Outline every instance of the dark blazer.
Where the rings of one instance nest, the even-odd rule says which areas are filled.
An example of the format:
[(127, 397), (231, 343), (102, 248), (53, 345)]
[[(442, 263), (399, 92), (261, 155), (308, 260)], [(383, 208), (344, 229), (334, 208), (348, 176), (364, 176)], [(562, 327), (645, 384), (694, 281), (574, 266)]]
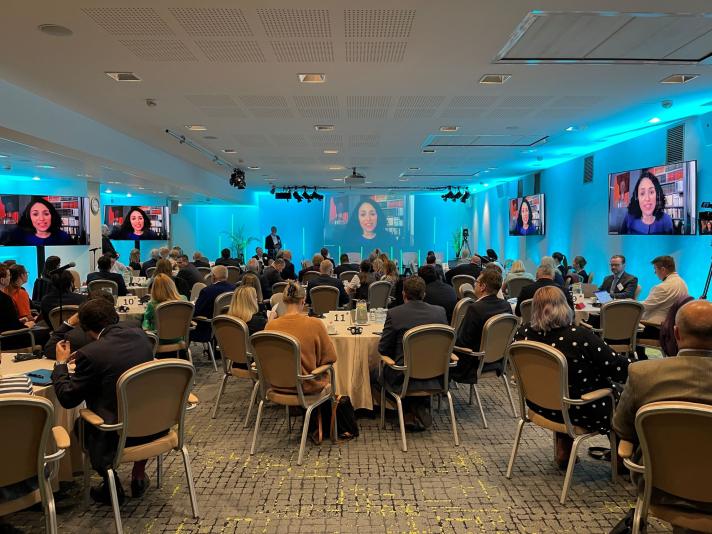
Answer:
[(109, 237), (103, 236), (102, 237), (102, 254), (111, 253), (116, 253), (116, 251)]
[(281, 276), (283, 280), (296, 280), (297, 278), (294, 265), (291, 261), (283, 258), (286, 266), (282, 269)]
[(189, 263), (186, 267), (181, 268), (176, 275), (176, 279), (177, 278), (183, 279), (187, 284), (190, 289), (192, 289), (193, 285), (198, 282), (204, 283), (204, 275), (193, 265)]
[(482, 270), (481, 267), (475, 264), (471, 263), (464, 264), (458, 265), (457, 266), (449, 270), (445, 275), (447, 283), (452, 284), (452, 278), (457, 275), (468, 275), (473, 276), (476, 280)]
[(32, 301), (39, 303), (44, 297), (52, 291), (54, 287), (51, 280), (45, 276), (41, 276), (36, 279), (33, 286)]
[(441, 264), (436, 263), (431, 265), (435, 266), (434, 267), (439, 280), (444, 281), (446, 280), (443, 268)]
[(196, 268), (201, 267), (205, 267), (210, 268), (210, 264), (208, 261), (204, 260), (197, 260), (192, 262), (191, 262)]
[(619, 291), (618, 287), (611, 288), (614, 277), (612, 274), (605, 277), (602, 283), (599, 287), (599, 290), (604, 291), (608, 291), (614, 299), (635, 298), (635, 294), (638, 284), (638, 278), (625, 272), (623, 272), (618, 282), (618, 283), (623, 285), (623, 289)]
[(564, 284), (564, 278), (563, 276), (558, 269), (556, 269), (554, 274), (555, 274), (554, 282), (559, 286), (563, 288)]
[(269, 266), (264, 269), (263, 273), (260, 277), (261, 286), (262, 286), (263, 299), (267, 299), (271, 297), (272, 293), (272, 284), (283, 281), (280, 272), (272, 266)]
[(302, 282), (304, 274), (311, 271), (319, 272), (319, 268), (312, 265), (301, 270), (298, 274), (298, 282)]
[[(75, 351), (94, 341), (80, 327), (71, 327), (64, 321), (56, 330), (51, 333), (48, 341), (44, 346), (44, 353), (45, 357), (52, 360), (56, 359), (56, 345), (59, 341), (66, 340), (70, 342), (71, 351)], [(141, 323), (136, 320), (128, 320), (117, 323), (129, 327), (139, 327)]]
[(156, 259), (152, 258), (150, 258), (150, 259), (144, 262), (143, 263), (140, 270), (140, 276), (145, 277), (147, 277), (147, 270), (152, 267), (156, 267), (157, 261)]
[(339, 297), (338, 302), (340, 306), (342, 306), (349, 302), (349, 297), (344, 288), (344, 286), (339, 279), (321, 273), (318, 277), (312, 280), (307, 284), (306, 293), (306, 302), (311, 304), (310, 294), (312, 289), (317, 286), (327, 286), (336, 287), (339, 291)]
[(226, 281), (220, 281), (202, 289), (195, 303), (195, 308), (194, 315), (210, 318), (213, 318), (213, 310), (216, 298), (221, 294), (227, 292), (233, 292), (235, 289), (235, 285)]
[(118, 296), (127, 296), (127, 290), (124, 279), (122, 275), (118, 273), (114, 273), (106, 271), (99, 271), (88, 274), (87, 279), (87, 286), (91, 281), (98, 280), (108, 280), (116, 282), (118, 286)]
[(238, 260), (237, 259), (227, 258), (223, 258), (221, 257), (215, 260), (215, 265), (219, 265), (230, 266), (238, 267), (240, 270), (240, 264)]
[[(422, 301), (408, 301), (401, 305), (388, 310), (382, 334), (378, 348), (380, 354), (391, 357), (399, 365), (403, 365), (403, 337), (407, 330), (417, 326), (434, 323), (448, 325), (445, 310), (440, 306), (435, 306)], [(396, 388), (402, 384), (404, 374), (384, 367), (384, 379), (389, 386)], [(441, 386), (438, 381), (422, 380), (413, 380), (409, 383), (414, 389), (425, 388), (436, 388)]]
[(359, 265), (357, 264), (352, 263), (349, 263), (345, 264), (341, 264), (335, 267), (334, 272), (334, 273), (337, 277), (343, 272), (349, 271), (353, 271), (358, 272), (359, 270)]
[(453, 311), (458, 299), (455, 291), (453, 287), (439, 279), (428, 284), (427, 283), (424, 301), (430, 304), (440, 306), (445, 309), (448, 322), (451, 321)]
[[(58, 290), (54, 289), (42, 299), (40, 308), (42, 316), (49, 326), (49, 314), (52, 309), (59, 306), (59, 295)], [(66, 305), (70, 304), (75, 305), (80, 305), (86, 301), (86, 296), (72, 292), (65, 292), (61, 295), (62, 305)]]
[(556, 286), (563, 292), (570, 307), (574, 310), (574, 306), (572, 298), (569, 292), (563, 289), (553, 280), (545, 278), (542, 278), (537, 280), (533, 283), (523, 287), (518, 298), (515, 310), (515, 315), (521, 317), (520, 306), (523, 301), (530, 299), (532, 299), (535, 293), (539, 288), (547, 286)]
[(265, 245), (264, 247), (270, 257), (274, 257), (274, 254), (277, 243), (281, 249), (282, 244), (280, 236), (276, 234), (276, 240), (273, 238), (271, 233), (266, 236), (265, 241)]
[[(4, 291), (0, 291), (0, 332), (25, 328), (24, 324), (19, 319), (17, 311), (11, 298)], [(25, 341), (25, 346), (29, 345), (29, 342)], [(3, 341), (3, 349), (5, 346), (6, 341)]]

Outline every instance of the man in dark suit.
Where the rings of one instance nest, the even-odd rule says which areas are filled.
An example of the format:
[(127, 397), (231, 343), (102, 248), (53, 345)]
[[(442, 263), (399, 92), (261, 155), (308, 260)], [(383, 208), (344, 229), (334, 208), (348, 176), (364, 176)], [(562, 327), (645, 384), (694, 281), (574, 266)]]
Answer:
[(347, 254), (341, 254), (340, 259), (340, 265), (336, 266), (334, 270), (334, 274), (338, 277), (342, 272), (351, 271), (359, 272), (359, 264), (351, 263)]
[(283, 250), (281, 253), (281, 257), (284, 261), (285, 265), (281, 273), (282, 280), (296, 280), (297, 276), (294, 265), (292, 262), (292, 255), (291, 251), (287, 250)]
[(265, 239), (265, 245), (264, 247), (267, 252), (267, 256), (272, 259), (276, 258), (277, 253), (281, 250), (282, 246), (281, 240), (277, 232), (277, 228), (274, 226), (271, 227), (271, 232)]
[(51, 288), (41, 301), (40, 307), (42, 317), (49, 326), (49, 315), (52, 310), (60, 305), (60, 299), (62, 305), (78, 305), (85, 302), (86, 297), (73, 291), (74, 280), (72, 275), (67, 269), (51, 276)]
[(193, 261), (192, 263), (196, 268), (201, 267), (205, 267), (210, 268), (210, 264), (208, 260), (203, 256), (201, 252), (197, 251), (193, 253)]
[(453, 287), (438, 278), (434, 265), (430, 264), (419, 267), (418, 274), (426, 283), (426, 288), (424, 301), (429, 304), (441, 306), (445, 309), (448, 322), (450, 322), (452, 317), (453, 311), (458, 299), (455, 291)]
[[(418, 276), (413, 276), (406, 279), (403, 284), (403, 294), (404, 304), (388, 310), (382, 334), (378, 348), (380, 354), (391, 357), (399, 365), (403, 365), (403, 337), (406, 331), (414, 327), (426, 324), (448, 324), (445, 311), (442, 307), (429, 304), (424, 302), (426, 287), (425, 281)], [(409, 412), (409, 426), (428, 428), (433, 423), (429, 408), (429, 397), (409, 397), (404, 400), (404, 406)], [(383, 378), (386, 384), (392, 389), (396, 389), (402, 386), (404, 375), (385, 366)], [(442, 386), (439, 380), (414, 380), (408, 383), (414, 389), (423, 389), (438, 388)]]
[(429, 251), (426, 257), (426, 265), (432, 265), (434, 268), (438, 279), (442, 281), (446, 280), (442, 265), (437, 263), (437, 259), (433, 251)]
[(535, 293), (539, 288), (547, 286), (555, 286), (562, 290), (570, 307), (574, 310), (574, 306), (572, 298), (569, 292), (561, 288), (554, 280), (555, 271), (557, 271), (553, 266), (548, 264), (539, 266), (536, 273), (536, 281), (533, 283), (523, 287), (517, 300), (515, 311), (515, 315), (521, 317), (520, 305), (524, 300), (532, 299)]
[(261, 267), (268, 265), (269, 256), (265, 253), (261, 247), (256, 247), (255, 252), (256, 250), (256, 254), (251, 258), (257, 259), (256, 260), (260, 263)]
[[(152, 346), (146, 335), (140, 328), (117, 324), (118, 316), (112, 303), (105, 299), (92, 299), (82, 306), (79, 312), (79, 324), (93, 341), (75, 352), (68, 341), (60, 341), (56, 347), (56, 363), (52, 376), (54, 391), (61, 405), (68, 409), (75, 408), (83, 402), (107, 424), (114, 424), (117, 420), (117, 405), (116, 384), (119, 377), (126, 371), (137, 365), (153, 360)], [(105, 480), (101, 486), (91, 489), (92, 498), (100, 503), (110, 504), (107, 468), (111, 465), (118, 442), (118, 434), (114, 432), (105, 432), (87, 424), (85, 428), (85, 438), (92, 466)], [(134, 463), (131, 486), (134, 497), (141, 496), (150, 483), (144, 473), (145, 461)], [(158, 435), (127, 438), (126, 446), (138, 445), (155, 439)], [(119, 502), (124, 501), (124, 492), (119, 479), (115, 477)], [(71, 376), (66, 365), (73, 360), (77, 363), (75, 371)]]
[[(219, 295), (228, 292), (233, 292), (235, 289), (235, 285), (227, 281), (228, 272), (226, 266), (222, 265), (216, 265), (211, 269), (212, 279), (213, 283), (201, 290), (195, 303), (194, 317), (204, 317), (212, 320), (215, 301)], [(202, 342), (210, 339), (211, 329), (210, 324), (205, 321), (197, 321), (197, 328), (191, 335), (191, 341), (197, 341)]]
[(179, 271), (175, 277), (182, 279), (186, 282), (188, 287), (192, 289), (193, 285), (199, 282), (204, 283), (204, 276), (194, 265), (190, 263), (187, 255), (181, 254), (177, 259), (176, 264), (179, 269)]
[(159, 249), (155, 248), (150, 250), (150, 258), (145, 262), (141, 265), (140, 276), (147, 277), (147, 270), (152, 267), (156, 267), (157, 262), (160, 258)]
[(447, 283), (452, 284), (452, 277), (459, 275), (468, 275), (477, 278), (482, 270), (481, 265), (481, 259), (478, 255), (473, 255), (468, 263), (461, 264), (449, 270), (445, 275)]
[(607, 291), (615, 299), (634, 299), (636, 290), (638, 285), (638, 278), (626, 272), (625, 271), (625, 257), (622, 255), (613, 255), (610, 260), (610, 267), (612, 275), (606, 276), (599, 288), (600, 291)]
[(215, 260), (216, 265), (232, 266), (240, 268), (240, 264), (238, 260), (231, 258), (231, 252), (229, 248), (224, 248), (221, 252), (221, 257)]
[(109, 272), (112, 266), (111, 259), (108, 255), (102, 255), (97, 261), (98, 272), (89, 273), (87, 277), (87, 284), (95, 280), (107, 280), (114, 281), (118, 287), (118, 296), (127, 296), (127, 290), (123, 276), (118, 273)]
[(338, 302), (341, 307), (349, 302), (349, 297), (345, 290), (343, 283), (337, 278), (333, 277), (333, 265), (330, 260), (323, 260), (320, 265), (320, 275), (308, 282), (306, 290), (306, 301), (309, 305), (311, 302), (310, 295), (313, 288), (317, 286), (329, 286), (337, 288), (339, 291), (339, 298)]
[(268, 299), (271, 297), (273, 284), (283, 281), (281, 274), (285, 266), (284, 259), (278, 258), (269, 266), (265, 267), (263, 273), (260, 278), (262, 289), (263, 298)]
[[(498, 269), (484, 269), (477, 280), (474, 289), (477, 299), (475, 303), (470, 306), (461, 324), (457, 338), (457, 346), (466, 348), (479, 353), (484, 323), (493, 316), (501, 314), (511, 314), (511, 306), (507, 301), (497, 297), (502, 285), (502, 277)], [(458, 353), (459, 360), (456, 367), (450, 370), (450, 378), (459, 382), (476, 383), (476, 378), (479, 359), (463, 353)], [(490, 365), (482, 370), (493, 370), (502, 365), (501, 361)]]
[(321, 262), (325, 259), (319, 254), (315, 254), (312, 259), (312, 263), (300, 270), (297, 277), (299, 282), (302, 282), (304, 274), (311, 271), (319, 272), (319, 266)]

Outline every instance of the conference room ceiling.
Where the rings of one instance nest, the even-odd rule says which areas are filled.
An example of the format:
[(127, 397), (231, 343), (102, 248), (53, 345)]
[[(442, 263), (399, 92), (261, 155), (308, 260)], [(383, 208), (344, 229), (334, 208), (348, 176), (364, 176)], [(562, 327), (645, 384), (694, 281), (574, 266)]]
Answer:
[[(708, 1), (586, 1), (554, 0), (501, 2), (496, 0), (354, 2), (245, 1), (241, 2), (169, 1), (118, 2), (62, 0), (4, 0), (0, 29), (0, 77), (227, 179), (228, 172), (201, 153), (165, 133), (168, 128), (247, 171), (248, 188), (301, 184), (338, 187), (354, 165), (371, 186), (406, 186), (497, 184), (593, 151), (650, 127), (647, 121), (654, 116), (662, 118), (656, 127), (711, 110), (712, 76), (709, 64), (683, 61), (712, 54), (712, 7)], [(59, 38), (42, 33), (36, 27), (50, 23), (70, 28), (74, 35)], [(687, 84), (661, 84), (662, 79), (674, 74), (700, 75)], [(134, 72), (141, 82), (115, 82), (106, 71)], [(298, 73), (324, 73), (325, 84), (299, 83)], [(509, 74), (505, 84), (480, 84), (486, 74)], [(333, 131), (318, 132), (314, 125), (334, 125)], [(206, 131), (189, 131), (186, 125), (205, 125)], [(441, 132), (445, 126), (457, 126), (456, 132)], [(661, 101), (670, 100), (674, 105), (663, 110)], [(209, 194), (198, 182), (194, 191)], [(130, 155), (120, 165), (132, 165)], [(672, 10), (684, 16), (664, 15)]]

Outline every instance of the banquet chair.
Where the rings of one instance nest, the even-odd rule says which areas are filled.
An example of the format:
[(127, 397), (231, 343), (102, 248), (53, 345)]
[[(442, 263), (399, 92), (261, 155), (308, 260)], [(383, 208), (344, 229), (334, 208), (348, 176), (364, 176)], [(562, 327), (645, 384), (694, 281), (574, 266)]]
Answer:
[(356, 271), (344, 271), (339, 274), (339, 278), (341, 282), (345, 284), (349, 282), (353, 279), (354, 276), (358, 276), (358, 272)]
[(285, 281), (281, 282), (277, 282), (272, 285), (272, 295), (279, 293), (282, 293), (287, 286), (289, 284)]
[[(561, 505), (565, 502), (576, 462), (578, 448), (583, 441), (601, 434), (597, 431), (591, 431), (572, 424), (569, 415), (569, 407), (574, 406), (581, 406), (599, 401), (608, 401), (612, 420), (615, 403), (612, 389), (608, 388), (601, 389), (584, 394), (580, 399), (569, 398), (568, 375), (568, 362), (560, 351), (544, 343), (528, 341), (518, 341), (511, 344), (509, 350), (509, 361), (514, 369), (520, 393), (520, 413), (514, 442), (506, 474), (510, 479), (525, 423), (532, 423), (539, 427), (568, 435), (574, 440), (567, 468), (560, 500)], [(527, 400), (543, 409), (562, 413), (564, 424), (548, 419), (528, 408)], [(611, 454), (611, 472), (614, 481), (617, 473), (617, 454)], [(610, 432), (611, 451), (616, 451), (616, 441), (615, 432)]]
[[(642, 347), (645, 349), (652, 349), (661, 353), (662, 357), (666, 357), (666, 355), (660, 341), (660, 338), (636, 338), (636, 347)], [(639, 324), (643, 327), (647, 326), (651, 326), (655, 327), (659, 329), (661, 324), (650, 322), (645, 320), (641, 320)]]
[[(380, 405), (381, 409), (381, 427), (385, 428), (386, 393), (396, 401), (402, 443), (401, 447), (403, 452), (407, 452), (407, 446), (403, 412), (402, 399), (408, 396), (427, 397), (444, 394), (448, 399), (452, 429), (455, 445), (459, 447), (459, 439), (452, 397), (449, 388), (449, 369), (456, 364), (457, 358), (452, 354), (455, 341), (455, 330), (451, 327), (439, 324), (426, 324), (409, 329), (403, 336), (403, 365), (399, 365), (390, 357), (381, 355), (380, 360), (379, 374), (381, 385)], [(401, 387), (391, 387), (384, 379), (384, 366), (403, 374), (403, 382)], [(441, 387), (434, 389), (418, 389), (409, 387), (410, 380), (428, 380), (430, 379), (441, 380)]]
[(518, 298), (522, 288), (533, 283), (533, 280), (526, 278), (514, 278), (507, 282), (508, 298)]
[(227, 266), (227, 281), (230, 283), (235, 284), (239, 281), (241, 273), (240, 269), (235, 266)]
[(191, 289), (190, 298), (191, 303), (196, 301), (201, 291), (206, 287), (207, 287), (205, 283), (200, 282), (196, 282)]
[[(192, 364), (192, 355), (189, 342), (194, 310), (194, 303), (180, 300), (179, 301), (168, 301), (160, 303), (155, 310), (155, 324), (156, 328), (155, 332), (159, 339), (179, 340), (173, 343), (159, 344), (156, 351), (157, 356), (165, 353), (185, 351), (188, 359)], [(212, 364), (216, 367), (214, 359)]]
[[(253, 355), (258, 374), (260, 397), (250, 453), (254, 455), (257, 445), (257, 439), (265, 400), (286, 406), (299, 406), (306, 410), (303, 425), (297, 464), (301, 466), (312, 412), (323, 403), (330, 401), (333, 410), (336, 406), (334, 370), (331, 363), (320, 366), (307, 375), (301, 375), (300, 342), (294, 337), (284, 333), (263, 330), (252, 335), (250, 339), (253, 349)], [(329, 374), (329, 383), (320, 391), (305, 395), (303, 383), (325, 374)], [(332, 441), (338, 434), (337, 421), (333, 421)]]
[(93, 280), (87, 284), (87, 289), (89, 293), (96, 291), (110, 291), (114, 298), (115, 303), (118, 296), (118, 284), (111, 280)]
[(286, 312), (286, 306), (283, 301), (283, 293), (276, 293), (271, 296), (270, 301), (270, 308), (274, 308), (276, 304), (277, 306), (275, 310), (277, 318), (281, 316)]
[(310, 289), (310, 299), (312, 312), (317, 316), (325, 314), (338, 308), (339, 296), (339, 289), (332, 286), (316, 286)]
[(320, 276), (320, 272), (316, 271), (308, 271), (303, 274), (301, 285), (305, 286), (312, 280)]
[(148, 267), (146, 270), (146, 274), (148, 278), (152, 278), (155, 272), (156, 268), (157, 267)]
[[(41, 501), (45, 517), (45, 529), (47, 533), (54, 534), (58, 533), (55, 505), (51, 482), (55, 462), (61, 459), (70, 445), (70, 438), (66, 430), (60, 426), (54, 426), (55, 417), (53, 404), (45, 398), (24, 394), (5, 394), (0, 396), (0, 427), (6, 437), (13, 435), (13, 439), (0, 439), (0, 457), (2, 461), (0, 471), (0, 487), (8, 486), (32, 478), (38, 481), (39, 488), (19, 497), (0, 503), (0, 517), (32, 506), (35, 502)], [(58, 450), (46, 456), (51, 433), (53, 442)], [(45, 468), (50, 463), (52, 468)]]
[(678, 401), (665, 401), (645, 404), (636, 413), (635, 426), (642, 454), (642, 463), (632, 461), (635, 444), (621, 440), (618, 450), (626, 467), (632, 471), (642, 474), (644, 478), (644, 492), (638, 494), (631, 532), (639, 534), (649, 514), (680, 528), (696, 532), (712, 532), (712, 514), (699, 512), (689, 508), (651, 502), (655, 493), (661, 491), (674, 496), (679, 500), (712, 503), (712, 461), (709, 457), (709, 452), (712, 448), (712, 405)]
[(527, 299), (522, 302), (520, 306), (521, 324), (526, 324), (530, 323), (531, 319), (532, 299)]
[[(118, 444), (111, 465), (106, 471), (117, 534), (123, 533), (116, 485), (115, 474), (120, 464), (157, 458), (157, 487), (161, 487), (162, 471), (162, 455), (174, 450), (182, 454), (190, 499), (194, 518), (199, 518), (198, 506), (188, 450), (184, 441), (185, 413), (197, 404), (198, 400), (191, 392), (195, 370), (191, 363), (178, 359), (171, 358), (162, 360), (147, 362), (133, 367), (122, 374), (116, 384), (118, 414), (116, 423), (108, 424), (98, 415), (90, 409), (80, 409), (80, 442), (84, 443), (85, 425), (89, 424), (100, 431), (118, 433)], [(126, 446), (127, 437), (156, 435), (165, 430), (165, 434), (141, 445)], [(90, 488), (90, 475), (89, 454), (84, 454), (84, 485), (85, 499)]]
[(212, 277), (212, 273), (208, 273), (208, 274), (204, 276), (203, 280), (204, 282), (207, 286), (212, 285), (213, 282)]
[(466, 283), (473, 287), (475, 286), (476, 281), (475, 277), (468, 275), (457, 275), (452, 277), (452, 281), (451, 282), (456, 294), (460, 295), (459, 289), (461, 285)]
[(48, 321), (52, 330), (56, 330), (62, 323), (64, 321), (68, 319), (73, 315), (77, 313), (79, 306), (71, 304), (67, 304), (62, 306), (62, 308), (56, 307), (51, 310), (49, 314)]
[(595, 273), (592, 271), (588, 273), (588, 278), (586, 281), (587, 283), (592, 284), (595, 277)]
[(477, 385), (479, 384), (483, 373), (498, 373), (502, 379), (509, 399), (513, 417), (517, 416), (507, 374), (507, 351), (518, 325), (518, 318), (511, 314), (499, 314), (488, 319), (483, 327), (479, 352), (475, 352), (468, 348), (455, 346), (454, 353), (461, 359), (465, 357), (477, 358), (479, 362), (475, 375), (457, 382), (470, 384), (469, 404), (471, 405), (473, 400), (473, 392), (476, 397), (484, 428), (488, 427)]
[(639, 284), (638, 284), (635, 291), (634, 295), (634, 299), (637, 300), (639, 296), (642, 291), (642, 286)]
[(469, 297), (476, 301), (476, 296), (472, 285), (468, 283), (464, 283), (459, 286), (458, 291), (458, 296), (457, 294), (458, 299)]
[[(215, 371), (218, 371), (213, 344), (214, 336), (214, 332), (212, 326), (212, 319), (204, 316), (194, 316), (193, 319), (196, 323), (204, 325), (202, 329), (197, 329), (192, 332), (190, 340), (203, 344), (203, 353), (208, 352), (212, 362)], [(213, 309), (212, 318), (227, 312), (233, 295), (232, 291), (222, 293), (215, 298)]]
[[(618, 353), (624, 353), (628, 355), (635, 352), (638, 325), (644, 309), (643, 305), (639, 302), (631, 300), (614, 300), (603, 305), (600, 309), (600, 322), (601, 328), (593, 330), (605, 340), (614, 340), (619, 343), (609, 343), (609, 346)], [(620, 341), (626, 341), (621, 344)]]
[[(220, 400), (229, 378), (234, 377), (242, 379), (248, 379), (253, 382), (252, 393), (243, 427), (247, 428), (251, 412), (254, 405), (259, 385), (257, 379), (257, 373), (253, 363), (253, 359), (249, 342), (249, 331), (247, 325), (241, 320), (235, 317), (224, 315), (218, 315), (212, 320), (213, 330), (222, 359), (224, 375), (221, 379), (212, 414), (212, 419), (216, 417)], [(240, 365), (237, 367), (232, 363)]]
[(197, 269), (203, 278), (207, 275), (211, 274), (211, 269), (208, 267), (197, 267)]
[(392, 282), (385, 280), (372, 282), (368, 287), (368, 301), (369, 309), (387, 308), (392, 289)]
[[(36, 344), (34, 334), (31, 328), (20, 328), (22, 329), (10, 330), (0, 332), (0, 355), (4, 352), (13, 352), (17, 353), (22, 352), (36, 352), (41, 350), (42, 346)], [(2, 348), (2, 344), (3, 340), (13, 338), (17, 336), (26, 336), (29, 344), (20, 348), (15, 348), (4, 350)]]
[(451, 322), (451, 326), (454, 330), (456, 334), (456, 338), (463, 320), (466, 315), (469, 308), (473, 305), (475, 301), (471, 297), (467, 297), (458, 300), (454, 308), (452, 315)]

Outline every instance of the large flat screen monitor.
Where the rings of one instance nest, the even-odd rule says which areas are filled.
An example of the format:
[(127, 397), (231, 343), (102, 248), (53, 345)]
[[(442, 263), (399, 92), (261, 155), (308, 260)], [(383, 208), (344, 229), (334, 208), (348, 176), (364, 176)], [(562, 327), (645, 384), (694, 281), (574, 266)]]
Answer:
[(7, 246), (43, 246), (86, 245), (88, 241), (89, 215), (88, 198), (73, 196), (0, 195), (0, 244)]
[(539, 194), (522, 197), (514, 198), (509, 201), (509, 235), (515, 236), (544, 235), (545, 231), (544, 202), (544, 194)]
[(678, 234), (696, 234), (695, 214), (696, 210), (695, 188), (696, 182), (696, 161), (688, 161), (609, 174), (609, 234), (616, 235), (624, 234), (645, 235)]
[(109, 238), (116, 240), (168, 240), (170, 235), (169, 220), (169, 208), (164, 206), (113, 206), (105, 206), (105, 223), (109, 228)]

